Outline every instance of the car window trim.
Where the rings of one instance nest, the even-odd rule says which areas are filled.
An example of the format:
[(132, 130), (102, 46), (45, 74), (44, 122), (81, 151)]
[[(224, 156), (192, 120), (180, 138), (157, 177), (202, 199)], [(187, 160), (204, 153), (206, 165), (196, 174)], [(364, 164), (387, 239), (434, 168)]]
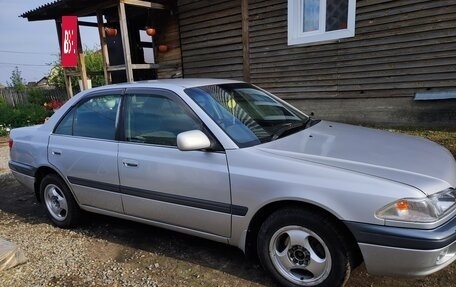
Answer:
[[(82, 97), (77, 101), (69, 108), (67, 110), (60, 118), (52, 130), (52, 135), (66, 136), (77, 137), (73, 135), (73, 125), (72, 128), (72, 134), (70, 135), (56, 134), (55, 132), (58, 127), (66, 116), (87, 101), (92, 98), (100, 96), (113, 95), (120, 95), (120, 100), (118, 110), (116, 114), (115, 138), (114, 141), (118, 141), (117, 137), (119, 126), (118, 128), (119, 114), (119, 107), (121, 107), (123, 95), (125, 94), (126, 88), (116, 88), (114, 89), (110, 89), (99, 91), (95, 91), (88, 93)], [(72, 126), (74, 123), (74, 114), (73, 116)], [(82, 138), (89, 138), (87, 137), (76, 136)], [(95, 137), (91, 139), (96, 139)], [(101, 140), (103, 139), (98, 139)], [(109, 140), (112, 141), (114, 140)]]
[(156, 144), (144, 143), (138, 143), (126, 141), (125, 134), (125, 119), (128, 107), (127, 103), (126, 98), (133, 95), (148, 95), (152, 96), (155, 95), (164, 97), (169, 99), (175, 102), (182, 107), (193, 120), (201, 127), (202, 131), (208, 136), (211, 141), (215, 144), (213, 149), (209, 152), (225, 152), (224, 148), (220, 142), (205, 124), (193, 110), (178, 94), (173, 91), (165, 89), (158, 88), (136, 87), (125, 89), (125, 93), (122, 95), (121, 106), (120, 111), (121, 111), (119, 123), (119, 141), (125, 143), (138, 144), (142, 144), (152, 146), (171, 148), (177, 148), (176, 146), (160, 145)]

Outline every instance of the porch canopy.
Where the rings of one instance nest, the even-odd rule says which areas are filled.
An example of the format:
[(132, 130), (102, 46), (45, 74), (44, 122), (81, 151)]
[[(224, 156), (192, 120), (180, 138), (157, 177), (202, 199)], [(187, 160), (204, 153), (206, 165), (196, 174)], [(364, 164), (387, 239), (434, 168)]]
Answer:
[[(55, 20), (59, 42), (61, 47), (61, 22), (62, 16), (96, 17), (97, 22), (78, 21), (78, 26), (86, 26), (98, 28), (101, 50), (103, 57), (103, 73), (106, 84), (120, 82), (140, 80), (156, 79), (159, 71), (158, 61), (164, 64), (162, 68), (168, 70), (163, 76), (181, 75), (180, 47), (178, 37), (173, 32), (174, 38), (169, 40), (170, 29), (178, 31), (177, 26), (177, 21), (172, 13), (175, 2), (174, 0), (104, 0), (96, 1), (90, 0), (57, 0), (23, 13), (20, 17), (26, 18), (30, 21)], [(71, 76), (81, 76), (83, 89), (88, 89), (88, 80), (80, 35), (78, 45), (78, 69), (64, 69), (65, 79), (68, 94), (72, 97)], [(173, 48), (178, 51), (167, 55), (157, 55), (156, 43), (164, 42), (168, 44), (167, 48)], [(145, 33), (146, 27), (154, 27), (158, 31), (157, 35), (147, 36)], [(116, 30), (108, 36), (107, 28)]]

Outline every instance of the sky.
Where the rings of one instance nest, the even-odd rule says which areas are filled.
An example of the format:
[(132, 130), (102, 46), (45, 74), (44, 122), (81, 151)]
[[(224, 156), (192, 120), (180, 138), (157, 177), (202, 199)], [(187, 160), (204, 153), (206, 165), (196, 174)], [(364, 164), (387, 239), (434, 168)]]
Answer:
[[(13, 70), (17, 66), (26, 83), (33, 81), (35, 82), (48, 75), (52, 63), (58, 60), (59, 47), (55, 23), (55, 20), (36, 21), (30, 22), (26, 19), (18, 16), (45, 4), (54, 2), (56, 0), (21, 0), (17, 1), (5, 0), (0, 0), (0, 84), (6, 86), (10, 79)], [(92, 27), (81, 27), (81, 33), (82, 43), (84, 47), (93, 48), (98, 48), (100, 45), (97, 29)], [(80, 19), (80, 20), (96, 22), (96, 18)]]

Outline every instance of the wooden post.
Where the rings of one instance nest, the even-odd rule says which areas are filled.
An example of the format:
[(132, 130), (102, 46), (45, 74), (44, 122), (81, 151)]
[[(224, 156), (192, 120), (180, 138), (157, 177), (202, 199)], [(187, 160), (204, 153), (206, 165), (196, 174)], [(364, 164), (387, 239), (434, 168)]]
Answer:
[(70, 98), (73, 97), (73, 93), (72, 84), (71, 76), (67, 76), (64, 68), (64, 71), (65, 83), (67, 87), (67, 91), (68, 95)]
[(120, 26), (123, 49), (124, 54), (125, 68), (126, 72), (127, 82), (133, 82), (134, 80), (131, 60), (130, 49), (130, 45), (128, 31), (127, 21), (125, 7), (125, 5), (121, 0), (118, 7), (118, 9)]
[(104, 28), (105, 28), (103, 22), (103, 16), (100, 11), (97, 11), (97, 20), (99, 33), (101, 48), (103, 59), (103, 68), (105, 83), (107, 85), (111, 83), (111, 79), (110, 74), (108, 71), (108, 68), (110, 64), (108, 50), (106, 40), (106, 34)]
[(78, 67), (80, 71), (81, 78), (83, 90), (89, 89), (88, 88), (88, 80), (85, 62), (85, 56), (83, 51), (81, 38), (80, 34), (79, 23), (78, 25)]
[(242, 24), (242, 35), (243, 57), (243, 80), (246, 82), (250, 82), (251, 79), (250, 74), (250, 62), (249, 39), (249, 15), (248, 0), (242, 0), (241, 4)]

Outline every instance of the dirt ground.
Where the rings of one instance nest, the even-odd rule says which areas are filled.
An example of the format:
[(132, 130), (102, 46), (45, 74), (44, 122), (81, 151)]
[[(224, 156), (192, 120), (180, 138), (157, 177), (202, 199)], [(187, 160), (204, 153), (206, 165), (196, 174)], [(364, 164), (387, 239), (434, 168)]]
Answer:
[[(33, 195), (24, 188), (7, 172), (0, 176), (0, 236), (19, 245), (29, 259), (28, 263), (0, 273), (0, 286), (5, 287), (38, 286), (277, 286), (256, 262), (247, 261), (240, 250), (229, 246), (149, 226), (96, 215), (88, 215), (85, 223), (78, 228), (71, 230), (64, 230), (53, 227), (45, 215), (42, 206), (37, 203)], [(444, 287), (456, 285), (456, 262), (445, 269), (428, 277), (413, 279), (379, 277), (367, 274), (363, 265), (354, 270), (346, 286)], [(5, 143), (0, 143), (0, 149), (5, 148)]]

